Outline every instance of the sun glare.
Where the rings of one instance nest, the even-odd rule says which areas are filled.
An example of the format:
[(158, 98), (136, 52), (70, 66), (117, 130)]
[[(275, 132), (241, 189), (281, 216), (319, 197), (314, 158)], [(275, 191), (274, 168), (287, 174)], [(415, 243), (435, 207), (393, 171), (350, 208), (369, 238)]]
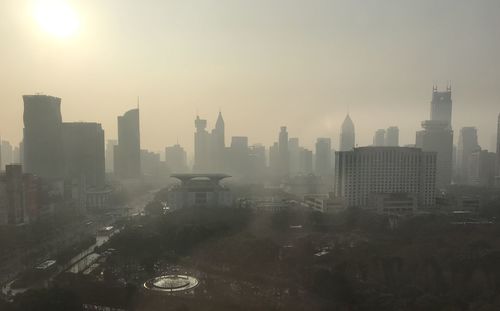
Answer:
[(80, 25), (78, 17), (74, 10), (66, 1), (60, 0), (39, 0), (35, 5), (34, 15), (38, 26), (44, 31), (56, 37), (65, 38), (72, 36), (76, 33)]

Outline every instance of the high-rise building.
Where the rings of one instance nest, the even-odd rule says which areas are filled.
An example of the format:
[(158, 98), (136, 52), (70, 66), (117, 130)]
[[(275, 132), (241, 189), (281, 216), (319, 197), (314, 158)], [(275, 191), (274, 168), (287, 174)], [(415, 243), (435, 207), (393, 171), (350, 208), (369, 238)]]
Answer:
[(187, 162), (187, 154), (185, 150), (178, 144), (172, 146), (166, 147), (165, 152), (165, 160), (167, 167), (171, 173), (185, 173), (188, 171)]
[(248, 141), (248, 137), (244, 136), (235, 136), (231, 138), (231, 144), (228, 151), (228, 160), (226, 166), (228, 166), (229, 172), (232, 175), (237, 178), (249, 175), (250, 164), (249, 151)]
[(385, 129), (378, 129), (375, 133), (373, 139), (373, 146), (385, 146), (385, 137), (386, 133)]
[(333, 175), (332, 157), (331, 138), (317, 138), (315, 146), (315, 171), (316, 175), (321, 176), (326, 176)]
[(195, 125), (196, 131), (194, 135), (194, 161), (193, 172), (206, 172), (210, 171), (210, 135), (206, 129), (207, 125), (207, 121), (203, 119), (200, 119), (198, 115), (195, 121)]
[(445, 188), (451, 184), (453, 165), (453, 131), (451, 127), (451, 114), (452, 110), (451, 87), (448, 86), (446, 92), (438, 92), (434, 85), (431, 106), (431, 111), (430, 115), (431, 119), (421, 122), (423, 129), (416, 133), (416, 147), (428, 152), (437, 152), (437, 171), (436, 184), (438, 188)]
[(355, 145), (355, 129), (354, 124), (349, 115), (350, 114), (348, 114), (343, 122), (341, 127), (340, 142), (339, 150), (342, 151), (349, 151), (353, 149)]
[(160, 166), (161, 168), (160, 154), (155, 152), (143, 149), (141, 149), (141, 172), (144, 176), (153, 177), (157, 177), (161, 174)]
[(140, 133), (139, 108), (130, 110), (123, 115), (118, 117), (118, 143), (114, 149), (114, 174), (120, 178), (126, 179), (139, 178), (141, 175), (141, 163), (140, 156), (141, 158), (140, 143)]
[(452, 105), (451, 90), (451, 86), (447, 87), (446, 91), (440, 92), (438, 91), (436, 85), (433, 88), (433, 93), (432, 97), (431, 106), (430, 120), (435, 121), (443, 121), (447, 123), (451, 129), (452, 113)]
[(300, 173), (304, 175), (308, 175), (313, 173), (313, 154), (312, 150), (300, 147)]
[(473, 153), (481, 149), (478, 143), (478, 139), (477, 130), (475, 127), (463, 127), (460, 131), (457, 152), (457, 181), (460, 183), (468, 183), (469, 179), (470, 158)]
[(468, 184), (476, 186), (486, 187), (490, 187), (494, 185), (495, 175), (495, 170), (496, 154), (485, 150), (477, 150), (472, 152), (468, 161)]
[(8, 208), (7, 217), (7, 224), (19, 224), (24, 223), (25, 219), (24, 200), (24, 193), (23, 174), (21, 165), (7, 165), (5, 174), (6, 176), (6, 187)]
[(270, 172), (271, 172), (273, 176), (278, 176), (280, 168), (280, 160), (279, 149), (279, 145), (276, 141), (269, 149), (269, 164)]
[(104, 131), (100, 123), (82, 122), (74, 122), (70, 123), (62, 123), (62, 130), (65, 170), (65, 179), (73, 181), (77, 181), (83, 189), (90, 188), (102, 188), (105, 184), (105, 158)]
[(214, 129), (212, 130), (210, 142), (211, 155), (210, 159), (211, 159), (210, 167), (215, 171), (222, 172), (225, 166), (225, 123), (220, 110), (216, 122)]
[(399, 146), (399, 128), (395, 126), (390, 126), (392, 127), (387, 128), (385, 135), (385, 146), (390, 146), (395, 147)]
[(24, 168), (26, 172), (35, 174), (43, 178), (58, 179), (63, 177), (64, 168), (64, 164), (61, 127), (62, 127), (62, 118), (60, 109), (61, 99), (56, 97), (41, 95), (23, 95), (24, 107), (24, 124), (23, 139), (24, 143), (23, 158)]
[(114, 151), (115, 147), (118, 143), (119, 142), (115, 139), (109, 139), (106, 144), (105, 157), (105, 162), (106, 172), (110, 173), (114, 171)]
[(256, 144), (249, 147), (249, 157), (250, 167), (249, 171), (250, 175), (249, 176), (250, 180), (255, 181), (262, 181), (265, 176), (267, 170), (267, 166), (266, 147), (261, 144)]
[(0, 140), (1, 141), (0, 148), (0, 160), (1, 158), (0, 164), (1, 162), (0, 171), (5, 170), (5, 166), (14, 163), (13, 154), (13, 149), (11, 144), (7, 141), (2, 141)]
[(405, 194), (416, 198), (418, 206), (423, 207), (433, 206), (435, 197), (436, 159), (436, 152), (424, 152), (419, 148), (396, 147), (360, 147), (351, 151), (337, 152), (336, 156), (334, 192), (337, 198), (342, 198), (348, 207), (369, 207), (374, 202), (370, 202), (369, 197), (375, 194)]
[(289, 138), (288, 144), (289, 154), (289, 164), (290, 174), (293, 176), (298, 174), (300, 170), (300, 151), (299, 138), (293, 137), (295, 138)]
[(288, 176), (290, 167), (289, 162), (288, 136), (287, 127), (283, 125), (280, 129), (278, 145), (279, 159), (279, 176), (282, 177)]
[(421, 149), (426, 152), (437, 152), (437, 169), (436, 184), (438, 188), (442, 189), (450, 185), (451, 183), (453, 160), (453, 132), (450, 128), (448, 123), (444, 121), (434, 121), (428, 120), (422, 122), (423, 130), (417, 132), (416, 137), (416, 147)]

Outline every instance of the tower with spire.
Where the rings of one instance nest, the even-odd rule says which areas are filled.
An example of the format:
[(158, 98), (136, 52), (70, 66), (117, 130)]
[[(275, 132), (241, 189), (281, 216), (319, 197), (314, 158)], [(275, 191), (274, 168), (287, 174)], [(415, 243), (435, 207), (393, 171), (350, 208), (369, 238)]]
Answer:
[(355, 145), (355, 127), (353, 122), (349, 115), (347, 113), (346, 117), (343, 122), (341, 127), (340, 140), (339, 151), (349, 151), (353, 149)]

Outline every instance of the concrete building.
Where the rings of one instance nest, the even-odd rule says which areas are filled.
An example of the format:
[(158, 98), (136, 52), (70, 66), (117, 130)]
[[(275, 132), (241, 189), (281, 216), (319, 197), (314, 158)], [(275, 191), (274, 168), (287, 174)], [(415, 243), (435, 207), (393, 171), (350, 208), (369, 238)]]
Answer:
[(388, 146), (395, 147), (399, 146), (399, 128), (395, 126), (390, 126), (392, 127), (387, 128), (385, 135), (385, 146)]
[(433, 92), (432, 96), (431, 107), (430, 120), (435, 121), (441, 121), (447, 123), (449, 128), (451, 129), (452, 115), (452, 107), (451, 86), (448, 85), (446, 91), (441, 92), (437, 90), (437, 86), (433, 86)]
[(249, 154), (250, 152), (248, 144), (248, 137), (244, 136), (233, 136), (231, 139), (231, 144), (226, 153), (227, 155), (225, 166), (225, 171), (227, 171), (238, 178), (247, 177), (250, 173), (250, 161)]
[(312, 174), (313, 172), (313, 151), (308, 149), (300, 147), (300, 172), (298, 173), (305, 175)]
[(467, 183), (471, 185), (485, 187), (490, 187), (494, 186), (495, 178), (495, 170), (496, 154), (485, 150), (476, 150), (470, 154), (468, 161), (468, 178)]
[(294, 138), (289, 138), (288, 144), (289, 158), (289, 164), (290, 176), (294, 176), (298, 174), (300, 170), (300, 149), (299, 138), (293, 137)]
[(75, 123), (62, 123), (63, 151), (64, 155), (65, 171), (64, 175), (66, 180), (76, 180), (81, 183), (85, 190), (88, 188), (101, 188), (105, 186), (105, 158), (104, 131), (100, 123), (73, 122)]
[(332, 154), (331, 138), (317, 138), (315, 146), (315, 171), (316, 175), (321, 176), (328, 176), (333, 175)]
[(106, 144), (105, 157), (105, 172), (110, 173), (114, 172), (114, 150), (116, 145), (118, 145), (118, 141), (115, 139), (109, 139)]
[(337, 152), (336, 157), (334, 193), (336, 197), (343, 199), (348, 207), (374, 207), (375, 202), (369, 200), (370, 196), (375, 194), (402, 193), (416, 196), (419, 207), (429, 207), (434, 205), (436, 172), (436, 152), (424, 152), (417, 148), (395, 147), (361, 147), (351, 151)]
[(24, 121), (23, 139), (24, 143), (23, 158), (24, 168), (27, 173), (31, 173), (39, 176), (43, 178), (55, 179), (59, 179), (63, 177), (64, 169), (64, 160), (61, 129), (62, 125), (62, 118), (60, 108), (61, 100), (60, 98), (44, 95), (23, 95), (24, 107), (24, 113), (23, 117)]
[(231, 191), (227, 188), (220, 184), (221, 180), (231, 176), (224, 174), (174, 174), (170, 176), (179, 179), (181, 184), (172, 187), (169, 192), (168, 197), (168, 203), (170, 207), (175, 209), (182, 208), (207, 208), (228, 207), (232, 207), (232, 198)]
[(154, 177), (158, 177), (161, 173), (161, 167), (160, 154), (158, 153), (143, 149), (141, 151), (141, 172), (143, 176)]
[(165, 160), (168, 170), (172, 173), (185, 173), (188, 171), (187, 160), (187, 154), (183, 147), (177, 144), (173, 146), (166, 147), (165, 152)]
[(477, 129), (474, 127), (464, 127), (460, 129), (458, 145), (457, 150), (457, 183), (467, 184), (469, 180), (469, 176), (470, 160), (473, 153), (481, 150), (478, 141)]
[(426, 152), (437, 152), (437, 172), (436, 183), (437, 187), (441, 189), (445, 188), (451, 184), (453, 161), (453, 132), (449, 127), (448, 123), (443, 121), (434, 121), (428, 120), (422, 122), (423, 130), (417, 132), (416, 137), (416, 147), (421, 149)]
[(352, 150), (355, 146), (355, 129), (354, 124), (349, 115), (350, 114), (348, 114), (343, 122), (341, 129), (339, 151), (348, 151)]
[(5, 170), (6, 165), (13, 164), (14, 162), (14, 157), (13, 148), (11, 144), (7, 141), (2, 141), (0, 138), (0, 171)]
[(141, 163), (140, 156), (141, 158), (140, 137), (140, 125), (139, 108), (127, 111), (123, 116), (118, 116), (117, 120), (118, 126), (118, 143), (114, 149), (114, 174), (118, 177), (124, 179), (133, 179), (141, 177)]
[(225, 168), (226, 152), (225, 137), (225, 123), (221, 112), (220, 110), (215, 124), (215, 126), (210, 136), (210, 147), (211, 156), (209, 159), (209, 164), (213, 171), (222, 172)]
[(278, 165), (279, 167), (279, 177), (284, 177), (289, 176), (290, 170), (290, 162), (288, 142), (288, 136), (287, 127), (283, 125), (280, 129), (278, 145), (279, 161)]
[(373, 146), (385, 146), (385, 139), (386, 133), (385, 129), (378, 129), (375, 133), (373, 139)]
[(194, 135), (194, 159), (193, 172), (206, 172), (210, 171), (210, 154), (211, 150), (210, 145), (210, 135), (206, 129), (207, 125), (207, 121), (203, 119), (200, 119), (198, 115), (195, 121), (195, 125), (196, 131)]

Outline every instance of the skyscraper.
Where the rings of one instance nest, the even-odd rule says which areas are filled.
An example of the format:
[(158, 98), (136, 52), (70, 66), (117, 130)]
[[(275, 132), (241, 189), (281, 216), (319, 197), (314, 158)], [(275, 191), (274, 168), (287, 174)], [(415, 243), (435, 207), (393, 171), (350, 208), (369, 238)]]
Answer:
[(438, 91), (436, 86), (433, 87), (433, 92), (431, 104), (431, 109), (430, 120), (435, 121), (446, 121), (451, 129), (452, 113), (452, 104), (451, 91), (451, 87), (452, 86), (448, 85), (446, 91), (440, 92)]
[(23, 133), (24, 137), (24, 145), (23, 156), (24, 168), (26, 172), (35, 174), (43, 178), (62, 178), (64, 169), (63, 156), (62, 135), (61, 131), (62, 123), (62, 118), (60, 108), (61, 100), (60, 98), (44, 95), (23, 95), (24, 107), (24, 129)]
[(135, 178), (139, 178), (141, 175), (141, 163), (140, 159), (141, 155), (140, 146), (140, 133), (139, 108), (127, 111), (123, 116), (118, 116), (117, 120), (118, 122), (118, 143), (115, 147), (114, 152), (114, 174), (119, 177), (124, 179)]
[(63, 146), (65, 162), (65, 178), (69, 180), (76, 181), (83, 187), (88, 188), (102, 188), (105, 184), (105, 157), (104, 134), (101, 124), (88, 122), (74, 122), (70, 123), (63, 123), (62, 128)]
[(496, 154), (485, 150), (477, 150), (472, 153), (468, 161), (468, 177), (467, 184), (484, 187), (489, 187), (494, 185), (495, 175), (495, 169)]
[(375, 133), (373, 139), (373, 146), (385, 146), (385, 137), (386, 133), (385, 129), (378, 129)]
[(460, 131), (457, 152), (457, 158), (458, 182), (463, 183), (468, 183), (469, 179), (469, 171), (471, 155), (475, 152), (481, 149), (478, 143), (477, 129), (474, 127), (463, 127)]
[(339, 150), (342, 151), (348, 151), (353, 149), (355, 145), (355, 129), (354, 124), (349, 115), (350, 114), (348, 114), (343, 122), (341, 127), (340, 142)]
[(333, 175), (332, 162), (332, 157), (331, 138), (317, 138), (315, 146), (315, 171), (316, 175), (320, 176), (324, 176)]
[(0, 171), (5, 170), (5, 166), (14, 163), (14, 157), (12, 145), (7, 141), (1, 141), (0, 148), (0, 154), (1, 164)]
[(416, 132), (416, 147), (428, 152), (437, 152), (437, 167), (436, 186), (441, 189), (446, 187), (451, 184), (453, 161), (453, 132), (446, 121), (434, 121), (428, 120), (422, 122), (423, 130)]
[(188, 171), (187, 164), (187, 155), (185, 150), (178, 144), (172, 146), (166, 147), (165, 152), (165, 161), (168, 168), (171, 173), (184, 173)]
[(391, 146), (396, 147), (394, 146), (399, 146), (399, 128), (395, 126), (391, 126), (386, 130), (385, 139), (385, 145), (387, 146)]
[(300, 149), (299, 138), (293, 137), (294, 138), (289, 138), (288, 144), (289, 154), (289, 160), (290, 174), (293, 176), (298, 174), (300, 170)]
[(437, 153), (437, 171), (436, 184), (438, 188), (443, 188), (449, 186), (451, 182), (453, 163), (453, 131), (451, 127), (451, 114), (452, 108), (451, 91), (451, 87), (447, 88), (446, 92), (438, 92), (434, 85), (431, 106), (431, 111), (430, 115), (431, 119), (421, 122), (423, 129), (416, 133), (416, 147), (420, 148), (424, 151), (429, 152), (433, 151)]
[(290, 167), (289, 166), (289, 158), (288, 137), (287, 127), (283, 125), (280, 129), (278, 146), (279, 158), (279, 176), (281, 177), (288, 176)]
[(200, 119), (198, 115), (195, 120), (195, 125), (196, 131), (194, 135), (194, 161), (193, 172), (208, 172), (210, 169), (210, 135), (206, 129), (207, 125), (207, 121), (203, 119)]
[(211, 133), (210, 142), (211, 156), (211, 160), (209, 165), (213, 168), (214, 171), (222, 172), (224, 170), (225, 158), (225, 123), (220, 110), (219, 112), (215, 126)]
[(113, 172), (114, 170), (114, 151), (115, 147), (118, 143), (119, 142), (115, 139), (109, 139), (106, 144), (105, 157), (105, 162), (106, 172)]
[(368, 196), (375, 194), (404, 194), (415, 197), (419, 206), (434, 206), (436, 169), (436, 152), (424, 152), (418, 148), (398, 147), (360, 147), (353, 150), (336, 153), (335, 178), (334, 194), (344, 200), (348, 207), (369, 207), (372, 203)]

